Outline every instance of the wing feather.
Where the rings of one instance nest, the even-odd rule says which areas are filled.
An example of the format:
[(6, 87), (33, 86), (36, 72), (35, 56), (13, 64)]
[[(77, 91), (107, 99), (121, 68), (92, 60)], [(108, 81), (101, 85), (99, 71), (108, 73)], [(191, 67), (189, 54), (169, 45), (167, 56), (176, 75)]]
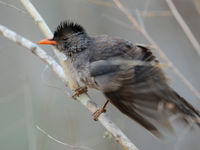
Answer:
[[(107, 41), (111, 46), (104, 49), (98, 49), (97, 53), (102, 53), (102, 55), (96, 55), (91, 60), (90, 74), (93, 77), (97, 87), (104, 93), (106, 97), (110, 99), (111, 103), (117, 107), (120, 111), (139, 123), (140, 124), (154, 135), (158, 137), (162, 137), (161, 133), (153, 123), (152, 119), (157, 122), (162, 126), (173, 132), (173, 128), (169, 120), (170, 116), (178, 113), (189, 116), (196, 119), (196, 116), (200, 116), (200, 113), (191, 105), (168, 86), (167, 79), (164, 74), (160, 67), (158, 67), (159, 63), (158, 61), (151, 51), (151, 49), (142, 45), (134, 45), (127, 41), (111, 39), (107, 39)], [(143, 64), (125, 63), (128, 61), (135, 61), (146, 62)], [(183, 117), (180, 119), (185, 120), (185, 118)], [(111, 49), (115, 49), (115, 51), (111, 50)]]

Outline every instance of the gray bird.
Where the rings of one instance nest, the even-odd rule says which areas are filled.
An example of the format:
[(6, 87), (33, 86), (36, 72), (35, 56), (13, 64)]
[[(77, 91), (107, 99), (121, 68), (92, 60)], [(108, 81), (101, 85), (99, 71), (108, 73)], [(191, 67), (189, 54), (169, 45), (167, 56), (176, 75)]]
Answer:
[(194, 122), (199, 125), (200, 125), (199, 119), (200, 113), (183, 98), (176, 93), (168, 84), (167, 80), (156, 57), (152, 54), (151, 49), (145, 46), (132, 43), (123, 39), (115, 38), (104, 35), (93, 37), (89, 36), (81, 25), (71, 22), (64, 21), (60, 23), (56, 30), (52, 39), (44, 39), (37, 44), (48, 44), (55, 45), (58, 50), (66, 55), (71, 66), (71, 72), (77, 80), (82, 82), (86, 86), (76, 90), (75, 96), (78, 96), (82, 92), (86, 91), (86, 88), (93, 88), (101, 91), (106, 96), (107, 100), (104, 106), (94, 114), (95, 121), (101, 113), (105, 111), (105, 107), (109, 101), (122, 112), (137, 122), (157, 137), (162, 137), (161, 133), (156, 126), (157, 123), (171, 131), (174, 131), (169, 120), (171, 116), (176, 116), (183, 123), (189, 124), (189, 123)]

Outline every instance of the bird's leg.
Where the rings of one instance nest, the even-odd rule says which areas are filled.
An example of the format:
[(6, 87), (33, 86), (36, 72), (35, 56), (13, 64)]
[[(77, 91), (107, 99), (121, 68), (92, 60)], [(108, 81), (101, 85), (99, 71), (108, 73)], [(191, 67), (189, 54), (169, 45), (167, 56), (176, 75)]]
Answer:
[(76, 89), (75, 89), (74, 93), (75, 92), (72, 96), (72, 98), (75, 98), (80, 95), (87, 92), (87, 86), (84, 86), (80, 87)]
[(106, 107), (109, 101), (109, 99), (107, 99), (104, 105), (102, 106), (104, 107), (102, 107), (95, 112), (93, 114), (93, 118), (96, 122), (98, 119), (98, 117), (102, 114), (100, 113), (106, 112), (105, 106)]

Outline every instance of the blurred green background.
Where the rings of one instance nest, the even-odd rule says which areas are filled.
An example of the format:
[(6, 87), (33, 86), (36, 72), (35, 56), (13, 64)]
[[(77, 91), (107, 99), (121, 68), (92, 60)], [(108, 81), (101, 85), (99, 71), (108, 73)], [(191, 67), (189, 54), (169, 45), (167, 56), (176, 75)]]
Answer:
[[(0, 35), (0, 150), (70, 150), (75, 149), (57, 142), (52, 139), (36, 128), (38, 126), (50, 135), (58, 140), (72, 145), (83, 146), (96, 150), (121, 150), (122, 148), (112, 139), (108, 139), (104, 138), (105, 130), (99, 122), (94, 122), (90, 113), (80, 104), (67, 96), (65, 86), (58, 78), (41, 60), (25, 49), (8, 40)], [(115, 5), (111, 0), (32, 0), (32, 2), (44, 18), (53, 32), (61, 20), (71, 20), (82, 24), (91, 35), (106, 34), (123, 38), (131, 41), (134, 43), (140, 43), (149, 44), (141, 34), (135, 29), (127, 18)], [(169, 10), (165, 0), (121, 0), (125, 7), (136, 17), (143, 21), (145, 27), (148, 32), (175, 65), (192, 84), (200, 92), (200, 59), (190, 42)], [(114, 107), (109, 104), (107, 108), (107, 114), (141, 150), (200, 150), (200, 129), (195, 127), (192, 131), (186, 132), (186, 128), (178, 127), (176, 136), (168, 136), (163, 140), (158, 140), (137, 124), (122, 114)], [(37, 42), (44, 37), (28, 13), (24, 14), (12, 8), (6, 6), (0, 3), (0, 19), (2, 24), (33, 41)], [(200, 41), (200, 32), (199, 28), (200, 24), (200, 0), (174, 0), (174, 3), (194, 34), (198, 41)], [(165, 70), (170, 80), (171, 85), (184, 97), (197, 108), (200, 108), (200, 102), (182, 82), (167, 66)], [(102, 94), (94, 90), (89, 91), (91, 96), (99, 105), (103, 105), (105, 99)], [(19, 0), (3, 0), (2, 1), (15, 6), (25, 11)], [(42, 46), (48, 53), (54, 57), (50, 46)], [(163, 63), (162, 59), (158, 59)], [(158, 56), (155, 50), (154, 53)]]

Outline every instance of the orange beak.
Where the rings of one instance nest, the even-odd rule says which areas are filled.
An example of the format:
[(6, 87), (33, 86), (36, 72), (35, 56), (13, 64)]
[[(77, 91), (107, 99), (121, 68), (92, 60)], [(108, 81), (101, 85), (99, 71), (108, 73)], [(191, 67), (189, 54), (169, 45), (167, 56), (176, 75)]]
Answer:
[(37, 43), (38, 44), (44, 44), (55, 45), (56, 43), (57, 42), (51, 39), (45, 38), (47, 39), (44, 39)]

